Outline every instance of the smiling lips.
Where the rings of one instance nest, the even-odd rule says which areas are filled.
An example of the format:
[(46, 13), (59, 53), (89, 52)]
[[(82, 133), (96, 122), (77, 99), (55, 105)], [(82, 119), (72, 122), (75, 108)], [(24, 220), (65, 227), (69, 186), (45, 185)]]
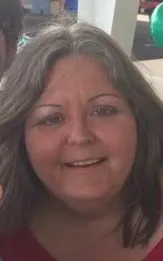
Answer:
[(69, 167), (73, 167), (75, 168), (79, 167), (81, 168), (88, 167), (102, 163), (105, 159), (106, 161), (106, 158), (92, 158), (94, 159), (82, 160), (78, 160), (67, 163), (65, 165)]

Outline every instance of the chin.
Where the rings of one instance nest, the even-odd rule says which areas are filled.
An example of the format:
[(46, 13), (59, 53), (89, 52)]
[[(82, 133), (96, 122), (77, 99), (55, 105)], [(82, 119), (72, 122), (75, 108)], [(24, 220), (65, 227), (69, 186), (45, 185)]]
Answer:
[(87, 217), (93, 217), (102, 215), (107, 212), (108, 212), (108, 207), (112, 201), (106, 194), (102, 193), (94, 193), (84, 194), (85, 195), (77, 193), (79, 194), (73, 195), (63, 195), (65, 196), (59, 199), (65, 204), (67, 208), (68, 208), (75, 213)]
[(107, 214), (108, 210), (108, 206), (106, 203), (105, 205), (96, 203), (94, 202), (83, 202), (83, 201), (76, 203), (78, 202), (71, 201), (71, 202), (69, 201), (67, 205), (68, 206), (70, 211), (75, 215), (82, 217), (84, 217), (86, 219), (96, 219), (106, 214)]

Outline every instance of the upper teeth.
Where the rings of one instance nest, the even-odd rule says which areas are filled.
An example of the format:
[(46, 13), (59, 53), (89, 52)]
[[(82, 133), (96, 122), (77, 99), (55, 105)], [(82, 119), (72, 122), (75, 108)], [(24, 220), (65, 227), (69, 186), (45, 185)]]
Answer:
[(101, 159), (93, 159), (89, 160), (79, 161), (72, 162), (68, 165), (75, 166), (85, 166), (97, 163), (101, 161)]

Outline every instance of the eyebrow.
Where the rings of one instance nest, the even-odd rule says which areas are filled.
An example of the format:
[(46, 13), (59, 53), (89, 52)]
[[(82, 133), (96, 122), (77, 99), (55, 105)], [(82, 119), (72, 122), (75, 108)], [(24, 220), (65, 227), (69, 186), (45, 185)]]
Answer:
[[(122, 99), (121, 98), (118, 94), (105, 93), (101, 93), (101, 94), (96, 95), (88, 99), (88, 102), (91, 102), (101, 97), (113, 97), (118, 99)], [(39, 104), (41, 105), (37, 105), (35, 108), (35, 109), (43, 107), (54, 107), (59, 108), (63, 107), (59, 104)]]
[(59, 108), (63, 107), (59, 104), (41, 104), (39, 105), (38, 105), (34, 108), (37, 109), (35, 108), (48, 107), (55, 107)]
[(108, 97), (106, 96), (110, 97), (113, 97), (119, 99), (121, 99), (121, 97), (117, 94), (112, 93), (114, 94), (111, 93), (102, 93), (97, 95), (96, 95), (88, 99), (88, 103), (89, 102), (93, 101), (101, 97)]

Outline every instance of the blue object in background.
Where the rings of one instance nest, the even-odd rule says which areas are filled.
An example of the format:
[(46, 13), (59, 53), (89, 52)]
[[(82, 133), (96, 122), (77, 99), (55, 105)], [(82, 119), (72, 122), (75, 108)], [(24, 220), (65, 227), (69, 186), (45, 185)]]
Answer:
[(66, 0), (65, 6), (67, 10), (68, 10), (72, 12), (77, 12), (78, 10), (78, 0)]
[(41, 14), (49, 14), (50, 12), (50, 0), (32, 0), (32, 13)]

